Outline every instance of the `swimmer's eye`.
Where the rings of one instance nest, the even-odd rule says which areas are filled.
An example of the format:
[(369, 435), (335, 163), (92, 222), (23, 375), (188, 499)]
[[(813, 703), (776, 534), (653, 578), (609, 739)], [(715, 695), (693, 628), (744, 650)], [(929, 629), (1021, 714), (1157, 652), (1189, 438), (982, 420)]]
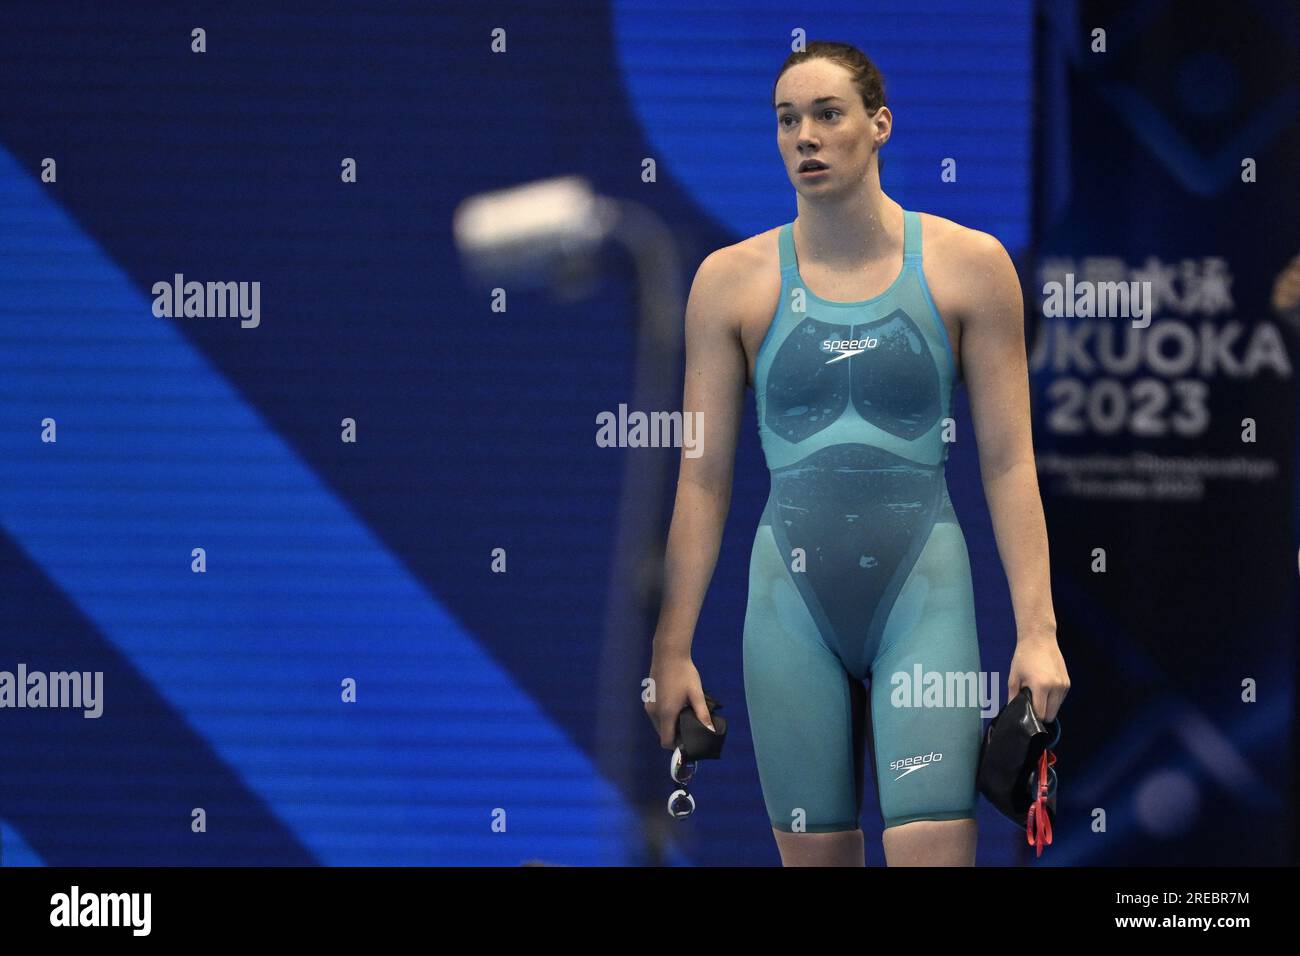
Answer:
[[(830, 114), (842, 115), (842, 111), (835, 108), (827, 108), (817, 112), (819, 116), (826, 117)], [(788, 128), (787, 120), (793, 120), (796, 118), (791, 114), (786, 114), (778, 118), (778, 122), (780, 126)]]

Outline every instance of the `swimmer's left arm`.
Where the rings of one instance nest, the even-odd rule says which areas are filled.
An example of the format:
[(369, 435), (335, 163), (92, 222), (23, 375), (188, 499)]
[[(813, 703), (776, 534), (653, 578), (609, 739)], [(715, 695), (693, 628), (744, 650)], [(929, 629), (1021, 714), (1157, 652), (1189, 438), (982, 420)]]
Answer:
[(1010, 587), (1017, 629), (1017, 648), (1009, 677), (1009, 694), (1014, 695), (1023, 686), (1031, 686), (1036, 710), (1045, 720), (1053, 719), (1070, 685), (1057, 643), (1056, 621), (1051, 592), (1048, 542), (1032, 443), (1022, 288), (1015, 267), (1001, 243), (989, 234), (967, 229), (953, 237), (951, 263), (959, 268), (964, 283), (958, 313), (960, 328), (960, 360), (969, 395), (981, 472), (997, 545)]

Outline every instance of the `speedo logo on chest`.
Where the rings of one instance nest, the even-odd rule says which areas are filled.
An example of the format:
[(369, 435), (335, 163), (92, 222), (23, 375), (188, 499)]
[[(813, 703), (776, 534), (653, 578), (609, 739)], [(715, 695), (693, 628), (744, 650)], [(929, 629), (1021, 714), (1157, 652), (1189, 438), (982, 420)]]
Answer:
[(859, 339), (828, 339), (822, 343), (822, 352), (836, 353), (834, 357), (829, 359), (826, 364), (830, 364), (853, 356), (877, 347), (879, 343), (879, 337), (868, 337)]

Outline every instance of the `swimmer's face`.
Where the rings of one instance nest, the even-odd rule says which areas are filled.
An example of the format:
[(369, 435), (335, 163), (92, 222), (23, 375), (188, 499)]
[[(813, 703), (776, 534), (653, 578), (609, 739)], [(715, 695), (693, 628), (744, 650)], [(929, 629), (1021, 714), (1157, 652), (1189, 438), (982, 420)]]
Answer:
[[(880, 107), (873, 116), (868, 113), (847, 69), (827, 59), (816, 58), (793, 66), (780, 77), (775, 94), (778, 146), (791, 182), (801, 194), (813, 195), (850, 188), (866, 179), (874, 152), (888, 140), (893, 119), (887, 107)], [(823, 165), (822, 171), (800, 171), (802, 167), (815, 162)]]

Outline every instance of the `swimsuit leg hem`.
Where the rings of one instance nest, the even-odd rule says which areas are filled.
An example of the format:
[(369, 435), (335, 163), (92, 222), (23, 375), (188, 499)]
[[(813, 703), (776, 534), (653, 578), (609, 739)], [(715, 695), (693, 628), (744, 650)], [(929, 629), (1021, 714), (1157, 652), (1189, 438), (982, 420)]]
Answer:
[[(848, 822), (827, 824), (810, 824), (805, 826), (801, 832), (815, 833), (838, 832), (846, 832), (861, 829), (860, 824), (857, 820)], [(771, 825), (774, 829), (789, 833), (796, 832), (790, 824), (780, 823), (771, 820)]]
[(888, 829), (909, 823), (927, 820), (940, 821), (963, 819), (975, 819), (975, 812), (962, 810), (964, 811), (943, 811), (913, 814), (905, 816), (888, 819), (884, 821), (884, 828)]

